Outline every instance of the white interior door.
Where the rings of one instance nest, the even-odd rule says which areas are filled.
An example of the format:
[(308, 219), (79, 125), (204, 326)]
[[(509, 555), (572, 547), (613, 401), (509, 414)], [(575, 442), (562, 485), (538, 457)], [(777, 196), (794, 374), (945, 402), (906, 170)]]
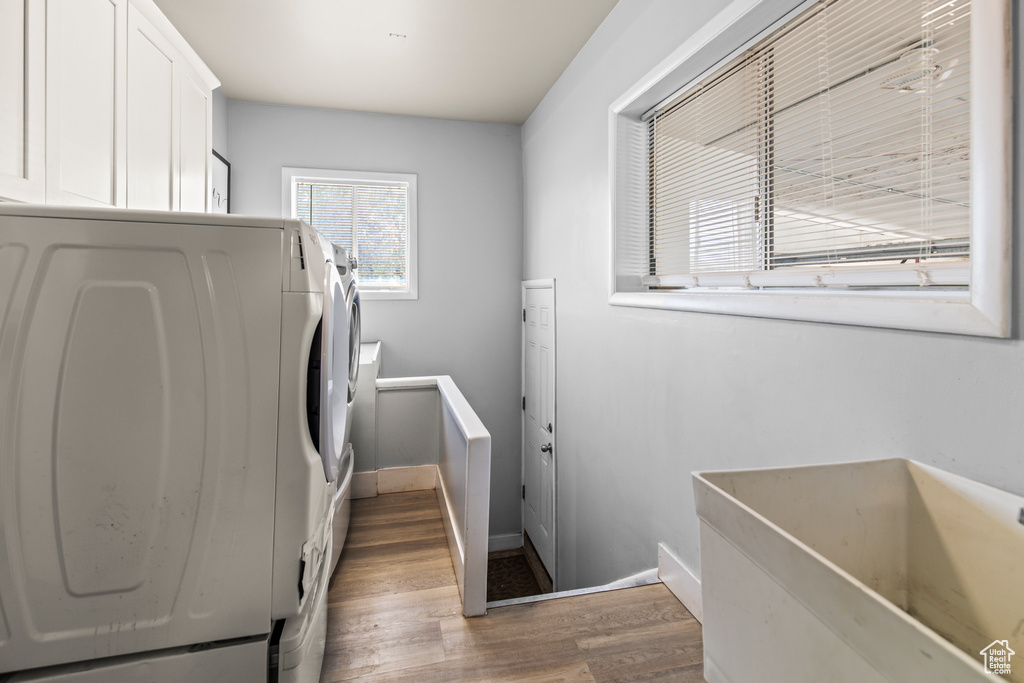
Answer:
[(523, 340), (524, 367), (523, 374), (523, 476), (524, 488), (523, 520), (524, 528), (550, 576), (555, 580), (555, 464), (556, 460), (555, 439), (555, 308), (553, 280), (525, 282), (523, 288), (524, 327)]

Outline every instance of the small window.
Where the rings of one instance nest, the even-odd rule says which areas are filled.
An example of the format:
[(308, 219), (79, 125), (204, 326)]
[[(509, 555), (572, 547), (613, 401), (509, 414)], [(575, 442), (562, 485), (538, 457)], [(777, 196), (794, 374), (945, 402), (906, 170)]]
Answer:
[[(688, 51), (668, 77), (613, 106), (615, 209), (615, 279), (612, 303), (1005, 336), (1009, 333), (1009, 156), (1008, 7), (1005, 0), (821, 0), (804, 6), (676, 91), (662, 92), (674, 77), (722, 48), (722, 36), (751, 18), (720, 15), (706, 28), (708, 42)], [(764, 0), (755, 7), (763, 13), (780, 3)]]
[(417, 299), (416, 262), (416, 176), (412, 174), (375, 173), (317, 169), (283, 168), (283, 177), (285, 214), (305, 221), (332, 242), (347, 249), (358, 261), (357, 275), (361, 297), (369, 299)]

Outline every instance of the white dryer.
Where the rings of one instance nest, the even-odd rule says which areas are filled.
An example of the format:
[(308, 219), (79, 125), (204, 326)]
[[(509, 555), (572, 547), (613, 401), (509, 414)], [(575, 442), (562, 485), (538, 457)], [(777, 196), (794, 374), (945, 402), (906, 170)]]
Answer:
[[(307, 408), (312, 439), (324, 456), (323, 462), (325, 477), (331, 483), (346, 475), (343, 462), (346, 440), (346, 425), (350, 419), (346, 397), (348, 369), (349, 316), (346, 305), (344, 285), (335, 266), (333, 245), (321, 235), (319, 256), (323, 258), (324, 286), (324, 313), (315, 333), (313, 344), (319, 347), (318, 365), (311, 369), (308, 385)], [(319, 429), (313, 429), (318, 423)]]
[(333, 331), (332, 388), (330, 392), (334, 417), (332, 424), (335, 440), (331, 450), (339, 449), (340, 474), (333, 502), (333, 546), (330, 560), (329, 575), (333, 575), (341, 554), (349, 525), (351, 506), (351, 484), (355, 462), (354, 452), (350, 440), (352, 426), (353, 404), (359, 367), (359, 355), (361, 336), (361, 309), (355, 274), (357, 263), (346, 250), (323, 239), (331, 285), (334, 327)]
[(339, 329), (327, 285), (332, 276), (319, 235), (300, 221), (213, 215), (2, 205), (0, 209), (0, 678), (12, 681), (317, 681), (324, 649), (334, 501), (340, 464), (334, 448), (337, 405), (327, 399), (331, 421), (307, 406), (336, 384), (331, 358)]

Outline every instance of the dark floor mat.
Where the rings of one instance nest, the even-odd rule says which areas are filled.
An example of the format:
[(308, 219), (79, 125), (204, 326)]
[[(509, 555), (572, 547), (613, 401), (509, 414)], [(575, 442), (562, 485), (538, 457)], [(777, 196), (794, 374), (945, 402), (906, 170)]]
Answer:
[(487, 594), (487, 602), (537, 595), (541, 593), (540, 587), (526, 559), (522, 554), (505, 557), (492, 557), (488, 559)]

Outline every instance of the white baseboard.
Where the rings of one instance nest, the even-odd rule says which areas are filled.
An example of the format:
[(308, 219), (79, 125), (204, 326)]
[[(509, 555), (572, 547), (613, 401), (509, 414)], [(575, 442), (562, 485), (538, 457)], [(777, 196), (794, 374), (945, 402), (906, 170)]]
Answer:
[(517, 549), (523, 547), (523, 536), (521, 532), (520, 533), (493, 535), (488, 538), (488, 552)]
[(606, 588), (613, 589), (647, 585), (660, 582), (660, 578), (658, 574), (658, 569), (653, 568), (606, 584)]
[(424, 465), (422, 466), (400, 467), (381, 469), (377, 471), (377, 489), (379, 494), (425, 490), (432, 490), (436, 488), (437, 465)]
[(377, 485), (377, 471), (371, 471), (369, 472), (357, 472), (353, 474), (352, 482), (351, 495), (352, 499), (372, 498), (378, 496)]
[(353, 473), (351, 499), (357, 499), (374, 497), (379, 494), (425, 490), (432, 490), (436, 488), (437, 466), (432, 465), (388, 468), (374, 471)]
[(689, 569), (663, 544), (659, 544), (658, 576), (666, 586), (698, 621), (702, 623), (702, 608), (701, 585), (700, 579)]

